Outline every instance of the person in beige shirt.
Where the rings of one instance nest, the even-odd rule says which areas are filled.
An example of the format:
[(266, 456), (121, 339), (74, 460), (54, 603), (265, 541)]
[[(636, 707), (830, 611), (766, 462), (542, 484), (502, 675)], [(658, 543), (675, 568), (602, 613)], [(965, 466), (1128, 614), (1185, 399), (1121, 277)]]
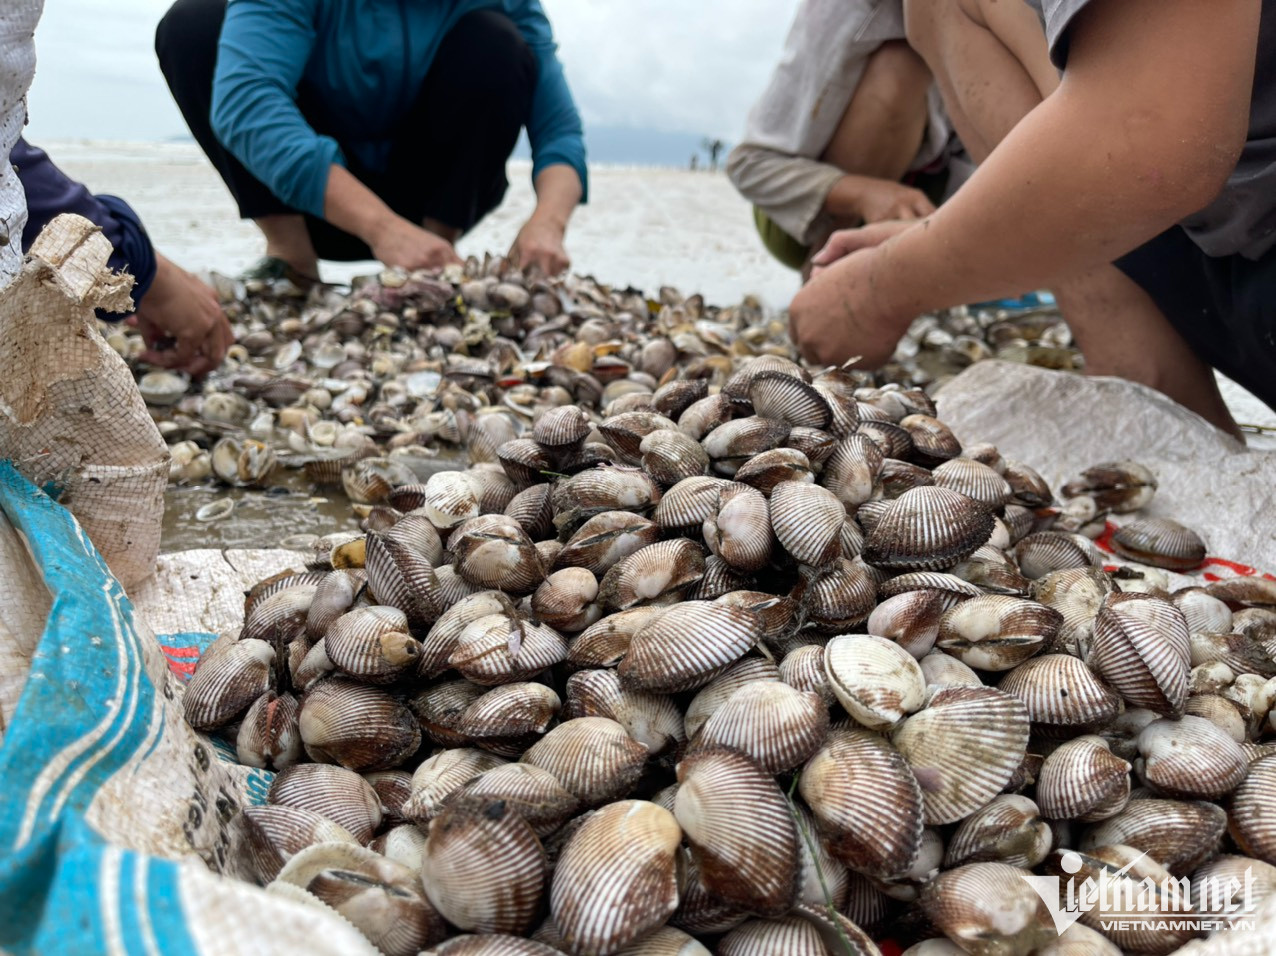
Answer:
[(803, 0), (788, 35), (782, 56), (764, 93), (749, 114), (744, 139), (728, 156), (727, 173), (740, 193), (754, 205), (754, 219), (766, 247), (777, 259), (795, 269), (803, 269), (833, 230), (888, 220), (911, 220), (926, 215), (962, 181), (971, 168), (956, 158), (961, 151), (928, 68), (905, 40), (902, 0)]

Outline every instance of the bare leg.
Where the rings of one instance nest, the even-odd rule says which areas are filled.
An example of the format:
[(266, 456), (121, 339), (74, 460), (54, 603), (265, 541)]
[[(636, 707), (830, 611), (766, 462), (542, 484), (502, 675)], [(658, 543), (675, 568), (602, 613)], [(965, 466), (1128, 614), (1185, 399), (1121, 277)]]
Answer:
[(267, 244), (266, 254), (283, 260), (305, 277), (319, 279), (318, 259), (302, 216), (291, 214), (281, 214), (261, 217), (253, 220), (265, 236)]
[[(910, 41), (933, 71), (956, 130), (974, 159), (980, 163), (1015, 125), (1059, 84), (1049, 60), (1044, 35), (1035, 14), (1024, 3), (993, 0), (904, 0)], [(1053, 292), (1086, 359), (1088, 374), (1117, 376), (1153, 387), (1238, 438), (1241, 434), (1221, 398), (1211, 369), (1192, 352), (1147, 294), (1110, 264), (1058, 284)]]
[(903, 177), (921, 145), (927, 121), (926, 94), (931, 81), (930, 73), (922, 59), (903, 41), (888, 41), (877, 49), (868, 60), (862, 77), (821, 159), (849, 173), (897, 181)]

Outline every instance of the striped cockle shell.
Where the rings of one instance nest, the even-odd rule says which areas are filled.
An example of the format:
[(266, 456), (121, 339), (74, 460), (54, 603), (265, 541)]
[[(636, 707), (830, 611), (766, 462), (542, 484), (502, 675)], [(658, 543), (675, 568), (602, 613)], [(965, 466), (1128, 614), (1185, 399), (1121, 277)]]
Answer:
[(1229, 830), (1236, 843), (1244, 853), (1268, 863), (1276, 864), (1276, 819), (1271, 812), (1273, 791), (1276, 787), (1276, 755), (1263, 755), (1250, 764), (1248, 775), (1235, 791), (1229, 814)]
[(667, 491), (656, 506), (653, 516), (656, 523), (662, 529), (668, 531), (697, 529), (716, 512), (720, 491), (727, 483), (724, 479), (708, 476), (698, 476), (683, 479)]
[(999, 671), (1010, 670), (1052, 643), (1062, 620), (1060, 612), (1036, 602), (1000, 595), (987, 595), (962, 602), (945, 613), (940, 623), (937, 646), (976, 669)]
[(368, 588), (378, 604), (397, 608), (406, 615), (410, 627), (422, 629), (437, 617), (441, 609), (438, 597), (438, 579), (434, 564), (426, 552), (417, 543), (397, 534), (393, 528), (385, 533), (370, 532), (365, 538), (365, 560)]
[(797, 602), (785, 595), (776, 595), (761, 591), (742, 589), (734, 589), (715, 597), (715, 603), (746, 609), (757, 616), (763, 627), (761, 639), (764, 643), (780, 641), (791, 632), (797, 609)]
[(776, 681), (780, 679), (780, 670), (773, 661), (764, 657), (746, 657), (737, 661), (699, 691), (687, 706), (684, 716), (684, 729), (688, 739), (694, 738), (714, 712), (741, 687), (755, 681)]
[(510, 416), (503, 414), (484, 414), (473, 419), (465, 436), (465, 444), (471, 463), (498, 463), (497, 451), (501, 445), (517, 436), (516, 428)]
[(948, 842), (943, 863), (945, 870), (969, 863), (990, 861), (1030, 869), (1044, 860), (1052, 845), (1052, 833), (1049, 825), (1044, 821), (1036, 803), (1022, 795), (1002, 794), (963, 820)]
[(566, 567), (548, 575), (533, 595), (531, 601), (532, 611), (538, 619), (561, 632), (579, 632), (598, 620), (601, 615), (601, 608), (596, 601), (599, 589), (598, 580), (590, 570), (580, 567)]
[(886, 568), (902, 570), (942, 570), (952, 566), (973, 553), (987, 538), (992, 529), (992, 516), (983, 505), (958, 492), (931, 486), (923, 486), (909, 491), (890, 503), (874, 527), (868, 530), (863, 553), (866, 562)]
[(489, 770), (507, 763), (503, 758), (479, 749), (462, 747), (443, 750), (422, 762), (412, 774), (410, 795), (403, 805), (402, 812), (407, 819), (424, 826), (442, 811), (449, 797), (470, 781)]
[(839, 439), (843, 439), (855, 434), (861, 420), (858, 402), (824, 380), (813, 382), (814, 389), (825, 401), (831, 413), (827, 429), (828, 433)]
[(362, 776), (374, 788), (381, 805), (383, 826), (397, 827), (405, 823), (407, 819), (401, 814), (402, 807), (411, 793), (411, 774), (403, 770), (387, 770), (368, 773)]
[(615, 956), (711, 956), (711, 951), (698, 940), (686, 933), (671, 926), (663, 926), (615, 952)]
[(1171, 601), (1183, 613), (1190, 634), (1222, 634), (1231, 632), (1233, 625), (1233, 613), (1225, 602), (1199, 588), (1184, 588), (1171, 595)]
[(490, 933), (526, 934), (535, 924), (542, 909), (547, 875), (546, 854), (533, 829), (512, 807), (499, 800), (485, 799), (459, 803), (444, 809), (430, 824), (421, 876), (427, 898), (450, 923), (462, 929)]
[(745, 572), (756, 572), (766, 566), (772, 554), (772, 518), (766, 497), (758, 490), (735, 481), (720, 487), (716, 511), (703, 522), (702, 529), (704, 541), (714, 555), (719, 557), (735, 570)]
[(800, 426), (825, 429), (830, 425), (832, 413), (828, 403), (820, 392), (797, 377), (778, 371), (760, 372), (751, 378), (747, 388), (747, 395), (756, 415), (788, 423), (789, 427)]
[(422, 647), (408, 632), (408, 621), (403, 612), (394, 607), (368, 606), (353, 609), (340, 617), (329, 629), (325, 637), (326, 653), (335, 666), (345, 673), (369, 683), (390, 683), (418, 664)]
[(338, 570), (327, 573), (316, 587), (306, 618), (306, 635), (312, 642), (321, 639), (333, 623), (351, 608), (361, 588), (366, 584), (367, 576), (363, 570)]
[(827, 431), (799, 426), (790, 430), (789, 435), (781, 447), (797, 451), (804, 455), (813, 467), (823, 466), (835, 448), (837, 439)]
[(1109, 575), (1100, 568), (1085, 567), (1068, 569), (1052, 572), (1032, 582), (1030, 593), (1034, 599), (1060, 612), (1062, 618), (1055, 646), (1047, 651), (1060, 651), (1083, 659), (1088, 658), (1092, 642), (1093, 623), (1108, 594), (1113, 593), (1116, 589)]
[(471, 476), (461, 471), (446, 471), (432, 474), (425, 484), (423, 512), (438, 529), (450, 529), (467, 519), (478, 515), (481, 510), (477, 489)]
[(1185, 705), (1185, 714), (1208, 720), (1238, 744), (1244, 744), (1248, 738), (1248, 722), (1241, 704), (1224, 696), (1216, 694), (1194, 694), (1189, 695)]
[(365, 844), (370, 840), (382, 822), (381, 800), (371, 785), (358, 774), (341, 767), (322, 764), (299, 764), (279, 772), (271, 783), (266, 799), (269, 805), (293, 807), (316, 812), (339, 824), (359, 842)]
[[(475, 485), (479, 498), (481, 514), (502, 513), (519, 491), (520, 486), (516, 486), (499, 464), (479, 463), (473, 465), (467, 470)], [(423, 513), (420, 518), (428, 520)]]
[(517, 618), (503, 612), (476, 619), (462, 631), (448, 660), (448, 665), (468, 680), (487, 686), (528, 680), (547, 668), (564, 660), (567, 654), (567, 644), (563, 637), (548, 626)]
[[(604, 575), (614, 564), (639, 550), (660, 540), (660, 527), (652, 520), (628, 511), (609, 511), (594, 516), (581, 525), (554, 559), (550, 569), (556, 571), (568, 567), (582, 567), (599, 576)], [(661, 505), (669, 499), (667, 494)]]
[(957, 491), (983, 503), (990, 508), (999, 509), (1009, 501), (1012, 491), (1007, 481), (991, 467), (969, 458), (955, 458), (936, 466), (932, 473), (934, 485)]
[(430, 679), (448, 668), (448, 660), (456, 648), (460, 636), (470, 624), (477, 620), (494, 614), (513, 613), (513, 604), (500, 591), (484, 590), (462, 597), (440, 615), (430, 628), (422, 642), (419, 674)]
[(990, 544), (985, 544), (976, 549), (971, 555), (951, 568), (952, 574), (976, 585), (987, 594), (1026, 597), (1031, 589), (1031, 581), (1019, 572), (1014, 563), (1002, 549)]
[(766, 954), (785, 954), (789, 956), (826, 956), (831, 952), (826, 946), (818, 928), (812, 923), (797, 916), (788, 916), (775, 919), (752, 919), (731, 930), (721, 939), (716, 952), (721, 956), (762, 956)]
[(799, 801), (791, 801), (790, 807), (797, 819), (800, 858), (798, 902), (819, 906), (829, 903), (840, 910), (846, 906), (850, 880), (850, 870), (832, 855), (819, 837), (816, 821), (811, 812)]
[(630, 792), (641, 776), (648, 756), (647, 748), (632, 738), (618, 722), (604, 717), (580, 717), (560, 723), (524, 753), (520, 760), (548, 771), (585, 806), (594, 807), (622, 797)]
[(1082, 834), (1076, 848), (1086, 853), (1098, 847), (1120, 844), (1147, 852), (1148, 856), (1177, 875), (1184, 875), (1218, 852), (1229, 819), (1222, 806), (1202, 801), (1184, 801), (1144, 797), (1132, 798), (1119, 813), (1088, 828)]
[(269, 765), (272, 769), (281, 770), (295, 763), (301, 752), (301, 741), (297, 722), (299, 709), (297, 699), (288, 693), (278, 694), (268, 691), (253, 703), (245, 714), (236, 737), (236, 751), (239, 762), (246, 766), (263, 768)]
[(755, 614), (742, 609), (710, 602), (692, 601), (675, 605), (634, 635), (627, 654), (617, 669), (624, 686), (661, 693), (673, 693), (703, 686), (748, 652), (760, 639), (762, 631), (761, 622)]
[(1058, 936), (1045, 902), (1019, 868), (996, 862), (977, 862), (943, 872), (923, 889), (920, 899), (922, 910), (937, 928), (967, 952), (979, 954), (1029, 954)]
[(827, 708), (816, 694), (800, 691), (781, 681), (759, 681), (742, 686), (714, 712), (692, 743), (692, 749), (719, 746), (733, 748), (748, 755), (770, 773), (780, 773), (804, 763), (822, 744), (827, 732), (829, 719)]
[(502, 515), (488, 514), (471, 519), (456, 527), (448, 541), (457, 572), (470, 583), (481, 587), (499, 589), (512, 596), (521, 596), (531, 593), (545, 577), (545, 570), (531, 540), (515, 521)]
[(570, 670), (597, 668), (614, 668), (628, 651), (632, 636), (664, 612), (665, 608), (660, 606), (641, 606), (610, 614), (591, 625), (571, 640), (566, 665)]
[(825, 670), (831, 689), (847, 712), (857, 723), (874, 730), (886, 730), (922, 707), (925, 696), (924, 678), (918, 663), (907, 651), (888, 639), (870, 635), (843, 635), (830, 640), (825, 651)]
[(212, 730), (229, 722), (242, 714), (271, 687), (275, 651), (267, 641), (254, 639), (236, 641), (214, 657), (201, 661), (184, 691), (182, 699), (183, 713), (188, 723), (197, 730)]
[(1133, 461), (1122, 461), (1095, 465), (1083, 471), (1079, 477), (1065, 484), (1062, 490), (1065, 497), (1088, 495), (1094, 499), (1099, 510), (1122, 513), (1140, 510), (1150, 503), (1156, 491), (1157, 483), (1155, 476), (1147, 467)]
[(738, 400), (748, 399), (751, 382), (761, 374), (778, 372), (808, 384), (811, 380), (809, 373), (792, 360), (781, 356), (763, 354), (755, 357), (737, 367), (733, 373), (722, 386), (722, 393)]
[(913, 488), (935, 484), (929, 469), (911, 463), (888, 457), (884, 459), (878, 478), (878, 483), (883, 497), (890, 499), (897, 498), (905, 492)]
[(579, 801), (559, 783), (551, 773), (533, 765), (519, 762), (500, 765), (487, 770), (452, 792), (445, 800), (445, 805), (480, 800), (499, 800), (527, 821), (539, 837), (543, 838), (557, 830), (567, 819), (579, 809)]
[(527, 535), (534, 541), (541, 541), (553, 533), (553, 508), (551, 500), (552, 485), (543, 482), (530, 485), (517, 493), (510, 501), (503, 510), (504, 515), (515, 520)]
[(893, 735), (893, 742), (908, 762), (923, 791), (927, 826), (960, 821), (1000, 792), (1018, 770), (1027, 750), (1028, 714), (1019, 699), (988, 687), (951, 686), (931, 691), (926, 708), (906, 719)]
[(836, 444), (823, 464), (820, 480), (820, 484), (829, 490), (848, 508), (858, 507), (871, 498), (877, 485), (884, 460), (880, 447), (865, 435), (851, 435)]
[(776, 485), (784, 481), (813, 482), (814, 476), (810, 461), (806, 455), (796, 449), (782, 447), (759, 453), (741, 465), (734, 476), (734, 480), (752, 487), (769, 496)]
[(758, 416), (751, 416), (725, 422), (703, 437), (701, 443), (712, 462), (712, 468), (716, 473), (729, 476), (733, 475), (739, 466), (758, 453), (772, 449), (782, 444), (788, 435), (790, 426), (784, 422)]
[(1195, 902), (1197, 911), (1218, 912), (1230, 904), (1240, 909), (1249, 906), (1256, 908), (1276, 892), (1276, 867), (1251, 857), (1224, 853), (1200, 867), (1192, 875), (1192, 888), (1191, 899)]
[(780, 482), (773, 488), (771, 498), (771, 524), (782, 547), (799, 563), (815, 567), (824, 567), (841, 557), (840, 535), (846, 518), (845, 508), (833, 493), (822, 487), (799, 481)]
[(682, 857), (683, 873), (679, 887), (680, 898), (678, 908), (670, 919), (670, 925), (697, 935), (722, 933), (742, 923), (750, 917), (747, 911), (716, 896), (707, 888), (701, 876), (698, 864), (689, 851), (684, 851)]
[(754, 586), (755, 581), (749, 574), (731, 567), (728, 563), (716, 554), (710, 554), (706, 557), (704, 574), (696, 584), (685, 593), (687, 600), (717, 600), (732, 593), (743, 592)]
[(443, 939), (448, 931), (443, 919), (424, 897), (418, 877), (412, 869), (366, 848), (339, 842), (311, 846), (297, 853), (280, 870), (276, 881), (301, 888), (332, 908), (363, 934), (386, 956), (413, 956), (424, 947)]
[(704, 556), (701, 546), (688, 538), (675, 538), (645, 546), (617, 562), (605, 573), (600, 586), (600, 600), (606, 607), (617, 610), (626, 610), (638, 604), (676, 598), (678, 594), (696, 583), (704, 574)]
[(1033, 724), (1049, 728), (1068, 727), (1095, 727), (1105, 724), (1119, 713), (1121, 708), (1121, 699), (1097, 677), (1083, 661), (1069, 655), (1049, 654), (1027, 660), (1005, 675), (998, 688), (1022, 701)]
[[(244, 619), (251, 617), (257, 604), (276, 593), (298, 585), (318, 585), (326, 576), (328, 569), (299, 572), (290, 569), (268, 577), (253, 585), (246, 593), (244, 603)], [(356, 534), (349, 537), (358, 537)]]
[(1179, 523), (1167, 518), (1143, 517), (1124, 525), (1111, 536), (1112, 549), (1118, 554), (1133, 561), (1181, 572), (1193, 571), (1204, 562), (1206, 550), (1204, 542), (1195, 532)]
[(675, 421), (692, 404), (708, 396), (709, 384), (707, 380), (699, 379), (680, 380), (676, 379), (659, 386), (651, 398), (652, 411)]
[(543, 684), (521, 682), (496, 686), (471, 702), (456, 720), (455, 732), (480, 747), (508, 757), (518, 757), (530, 742), (546, 731), (560, 709), (560, 699), (553, 689)]
[(908, 572), (889, 578), (879, 586), (878, 595), (882, 601), (895, 596), (915, 590), (933, 590), (941, 592), (951, 607), (968, 597), (977, 597), (985, 593), (977, 586), (949, 573), (930, 571)]
[(825, 667), (826, 647), (821, 644), (812, 644), (794, 648), (785, 655), (779, 665), (780, 679), (798, 690), (815, 693), (827, 706), (835, 703), (837, 699), (829, 682)]
[(834, 729), (821, 749), (806, 764), (798, 780), (799, 791), (818, 822), (826, 846), (838, 860), (854, 870), (879, 879), (887, 879), (901, 875), (910, 868), (921, 849), (923, 825), (922, 792), (902, 755), (883, 736), (864, 730)]
[(709, 459), (701, 444), (671, 424), (671, 427), (653, 431), (643, 438), (639, 446), (641, 468), (660, 486), (669, 487), (686, 478), (703, 475), (709, 467)]
[(497, 458), (506, 474), (517, 487), (525, 488), (543, 481), (556, 463), (551, 457), (550, 452), (531, 438), (514, 438), (503, 443), (497, 450)]
[(569, 951), (581, 953), (612, 953), (660, 927), (676, 909), (678, 902), (676, 858), (682, 833), (672, 813), (648, 801), (624, 800), (605, 806), (575, 831), (558, 858), (550, 892), (550, 905), (553, 921)]
[(1107, 598), (1094, 623), (1092, 652), (1088, 664), (1130, 704), (1151, 709), (1165, 716), (1180, 716), (1187, 696), (1190, 658), (1190, 640), (1183, 614), (1169, 602), (1149, 597), (1114, 594)]
[(1013, 493), (1012, 502), (1025, 507), (1034, 509), (1048, 507), (1055, 499), (1046, 481), (1031, 467), (1016, 460), (1004, 458), (1001, 473), (1010, 485)]
[(917, 659), (924, 657), (933, 648), (940, 631), (940, 621), (946, 611), (955, 605), (955, 601), (943, 592), (931, 589), (904, 592), (884, 600), (871, 612), (866, 625), (868, 633), (892, 640)]
[(1229, 578), (1208, 584), (1206, 588), (1209, 594), (1225, 602), (1235, 611), (1245, 608), (1256, 608), (1276, 610), (1276, 582), (1260, 576), (1255, 575)]
[(670, 746), (686, 741), (682, 712), (669, 697), (624, 687), (614, 670), (583, 670), (571, 675), (566, 684), (566, 702), (562, 715), (563, 720), (592, 716), (606, 717), (619, 723), (637, 741), (645, 746), (651, 754), (658, 754)]
[(320, 680), (335, 673), (335, 666), (328, 657), (326, 650), (326, 641), (321, 639), (308, 647), (306, 641), (299, 639), (292, 642), (287, 649), (289, 655), (288, 666), (292, 687), (304, 693)]
[(801, 580), (792, 594), (799, 602), (807, 624), (822, 633), (843, 633), (864, 622), (874, 606), (877, 586), (863, 561), (840, 558), (823, 570), (807, 567), (801, 568)]
[(245, 622), (239, 636), (239, 640), (255, 639), (264, 640), (278, 646), (289, 642), (304, 626), (317, 592), (317, 584), (299, 583), (285, 587), (255, 601), (245, 615)]
[(735, 403), (725, 394), (709, 395), (692, 403), (677, 418), (678, 427), (691, 437), (699, 441), (719, 426), (739, 416), (748, 407)]
[(1141, 760), (1135, 764), (1140, 777), (1159, 792), (1176, 797), (1217, 800), (1232, 792), (1246, 776), (1248, 763), (1240, 745), (1225, 732), (1207, 720), (1192, 716), (1185, 716), (1173, 721), (1162, 719), (1154, 721), (1143, 729), (1137, 740)]
[(426, 838), (425, 834), (416, 825), (405, 823), (387, 829), (367, 844), (369, 849), (406, 866), (415, 872), (420, 870), (423, 860)]
[[(675, 799), (674, 814), (688, 841), (705, 886), (721, 900), (763, 915), (781, 915), (796, 901), (799, 873), (799, 837), (782, 791), (772, 777), (748, 757), (730, 749), (717, 747), (698, 750), (680, 761), (677, 769), (679, 786)], [(766, 853), (758, 853), (758, 847), (767, 847)]]
[(414, 754), (420, 744), (421, 730), (416, 718), (404, 705), (378, 688), (341, 678), (331, 678), (315, 684), (302, 698), (298, 724), (305, 750), (312, 760), (323, 763), (336, 763), (358, 772), (394, 768)]
[(932, 416), (923, 414), (910, 414), (899, 420), (899, 426), (905, 430), (911, 438), (916, 460), (925, 464), (936, 464), (959, 456), (961, 452), (960, 442), (946, 425)]
[(359, 845), (354, 836), (336, 822), (315, 811), (295, 807), (267, 805), (244, 807), (233, 822), (242, 840), (247, 868), (255, 879), (263, 885), (273, 880), (286, 862), (305, 847), (320, 843), (347, 842), (352, 845)]
[(633, 411), (611, 416), (603, 421), (599, 426), (599, 431), (607, 442), (629, 463), (636, 464), (641, 460), (641, 444), (643, 439), (653, 432), (664, 429), (678, 429), (677, 424), (673, 420), (655, 412), (641, 411)]
[(1103, 561), (1102, 556), (1088, 539), (1081, 535), (1054, 531), (1042, 531), (1025, 536), (1016, 543), (1013, 550), (1014, 556), (1023, 575), (1030, 580), (1036, 580), (1054, 572), (1075, 568), (1101, 567)]
[(533, 428), (532, 437), (540, 446), (555, 456), (563, 456), (584, 442), (591, 429), (589, 419), (579, 407), (572, 405), (565, 405), (546, 410), (536, 421)]
[(954, 686), (965, 686), (980, 687), (984, 684), (971, 668), (957, 659), (939, 650), (934, 650), (921, 658), (918, 662), (924, 676), (927, 688)]

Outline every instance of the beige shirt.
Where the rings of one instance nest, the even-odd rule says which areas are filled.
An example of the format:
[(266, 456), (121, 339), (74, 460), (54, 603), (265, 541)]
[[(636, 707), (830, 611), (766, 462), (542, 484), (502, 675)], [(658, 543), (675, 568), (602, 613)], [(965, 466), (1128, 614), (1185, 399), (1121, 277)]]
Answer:
[[(788, 36), (780, 61), (766, 89), (749, 114), (743, 140), (729, 155), (727, 172), (737, 189), (794, 238), (806, 243), (828, 195), (843, 171), (820, 160), (862, 77), (868, 59), (884, 41), (905, 39), (902, 0), (803, 0)], [(928, 123), (925, 138), (910, 170), (921, 170), (947, 154), (952, 129), (934, 84), (928, 95)]]

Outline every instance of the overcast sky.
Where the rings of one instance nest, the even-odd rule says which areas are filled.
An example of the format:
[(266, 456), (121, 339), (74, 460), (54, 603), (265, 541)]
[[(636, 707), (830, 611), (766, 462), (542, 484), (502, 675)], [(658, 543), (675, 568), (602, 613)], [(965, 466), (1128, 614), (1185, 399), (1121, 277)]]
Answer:
[[(763, 87), (780, 50), (798, 0), (542, 0), (552, 22), (570, 82), (586, 123), (712, 135), (734, 142), (739, 136), (746, 112)], [(186, 135), (186, 129), (157, 68), (152, 45), (155, 24), (169, 5), (168, 0), (48, 0), (36, 34), (38, 67), (30, 98), (31, 139), (74, 138), (154, 140)]]

